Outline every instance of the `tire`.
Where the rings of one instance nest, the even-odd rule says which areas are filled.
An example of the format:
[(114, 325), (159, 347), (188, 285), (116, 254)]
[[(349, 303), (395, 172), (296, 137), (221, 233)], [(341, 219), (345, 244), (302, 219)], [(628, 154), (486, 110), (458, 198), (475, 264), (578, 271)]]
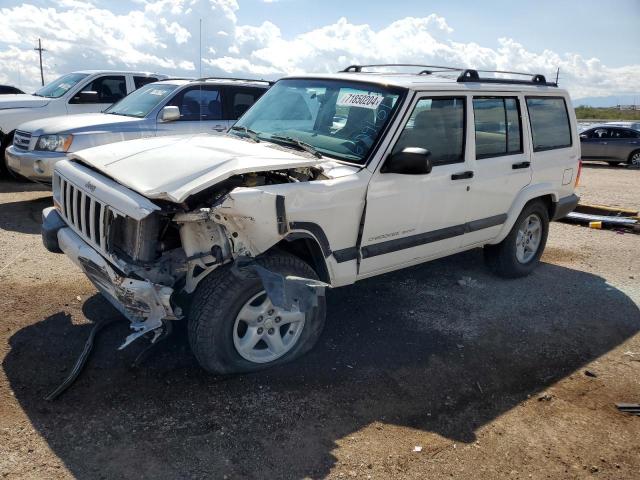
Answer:
[[(529, 275), (537, 266), (546, 245), (549, 227), (549, 215), (546, 205), (540, 201), (532, 201), (525, 206), (508, 235), (503, 241), (496, 245), (485, 245), (484, 250), (485, 261), (492, 271), (498, 275), (507, 278), (517, 278)], [(540, 233), (535, 251), (524, 250), (525, 258), (519, 258), (518, 241), (527, 239), (519, 236), (519, 232), (532, 218), (536, 218), (539, 223)]]
[(14, 176), (8, 167), (5, 157), (5, 151), (8, 146), (12, 144), (13, 140), (14, 133), (12, 132), (5, 136), (0, 144), (0, 178), (14, 178)]
[[(308, 352), (317, 342), (324, 326), (326, 314), (325, 296), (318, 296), (318, 305), (305, 314), (285, 311), (276, 307), (271, 307), (275, 313), (270, 316), (266, 312), (262, 321), (255, 320), (252, 326), (240, 320), (242, 310), (262, 308), (262, 304), (253, 308), (254, 303), (270, 302), (263, 289), (262, 280), (252, 271), (243, 269), (240, 275), (228, 267), (222, 267), (212, 273), (201, 282), (195, 291), (188, 319), (188, 334), (190, 346), (200, 365), (206, 370), (215, 374), (233, 374), (257, 371), (290, 361)], [(269, 270), (283, 274), (307, 278), (318, 279), (317, 274), (309, 265), (297, 257), (283, 252), (278, 252), (261, 257), (257, 262)], [(245, 326), (246, 330), (244, 334), (248, 338), (250, 328), (257, 335), (259, 325), (264, 325), (261, 337), (253, 349), (245, 349), (243, 354), (236, 345), (243, 340), (237, 333)], [(275, 338), (270, 332), (275, 329), (282, 345), (287, 339), (292, 342), (282, 354), (275, 359), (270, 342)], [(301, 315), (302, 320), (286, 322), (293, 315)], [(283, 318), (278, 320), (278, 311)], [(277, 320), (283, 323), (276, 327)]]
[(637, 150), (632, 152), (629, 156), (628, 160), (628, 164), (630, 168), (640, 168), (640, 150)]

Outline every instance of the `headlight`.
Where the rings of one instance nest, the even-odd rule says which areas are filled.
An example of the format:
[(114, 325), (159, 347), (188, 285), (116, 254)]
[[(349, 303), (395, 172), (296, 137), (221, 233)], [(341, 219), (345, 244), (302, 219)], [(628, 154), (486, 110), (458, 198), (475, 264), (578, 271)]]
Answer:
[(36, 145), (36, 150), (51, 151), (55, 151), (66, 152), (69, 148), (73, 140), (73, 135), (44, 135), (40, 136)]

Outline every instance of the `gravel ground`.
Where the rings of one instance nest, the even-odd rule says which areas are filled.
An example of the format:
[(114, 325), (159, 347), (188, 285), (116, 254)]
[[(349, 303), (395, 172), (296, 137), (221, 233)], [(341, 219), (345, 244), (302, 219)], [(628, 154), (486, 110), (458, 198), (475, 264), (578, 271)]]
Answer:
[(640, 169), (630, 169), (625, 166), (611, 167), (603, 163), (593, 162), (585, 163), (583, 165), (580, 184), (576, 191), (583, 203), (604, 205), (631, 209), (640, 210)]
[[(46, 253), (38, 236), (40, 211), (51, 202), (49, 193), (31, 185), (0, 182), (0, 307), (4, 313), (0, 329), (0, 475), (4, 478), (222, 478), (373, 478), (586, 478), (637, 479), (640, 468), (640, 418), (617, 413), (614, 402), (640, 402), (640, 236), (553, 223), (542, 265), (528, 278), (508, 281), (495, 278), (484, 268), (481, 251), (472, 251), (328, 292), (328, 323), (317, 348), (298, 362), (254, 375), (225, 378), (208, 375), (198, 368), (181, 329), (138, 369), (129, 367), (144, 345), (138, 343), (123, 351), (116, 350), (128, 328), (121, 321), (101, 334), (87, 370), (71, 390), (53, 404), (41, 399), (67, 375), (94, 321), (118, 315), (64, 256)], [(640, 206), (637, 170), (585, 167), (580, 194), (591, 203)]]

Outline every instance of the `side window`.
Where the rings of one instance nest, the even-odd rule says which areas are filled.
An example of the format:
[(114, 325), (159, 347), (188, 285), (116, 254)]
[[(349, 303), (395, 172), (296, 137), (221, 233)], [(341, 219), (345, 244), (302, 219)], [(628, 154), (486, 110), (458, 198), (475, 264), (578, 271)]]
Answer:
[(637, 134), (636, 133), (631, 131), (632, 130), (620, 129), (609, 129), (610, 134), (610, 138), (626, 139), (633, 138), (637, 138)]
[(228, 94), (230, 97), (230, 110), (227, 115), (228, 115), (230, 120), (236, 120), (242, 116), (257, 100), (267, 89), (241, 88), (232, 88), (227, 90)]
[(526, 97), (526, 101), (531, 125), (534, 151), (540, 151), (570, 147), (572, 143), (571, 129), (565, 101), (563, 97)]
[(602, 139), (609, 138), (609, 132), (607, 129), (603, 128), (598, 128), (594, 130), (589, 134), (589, 138), (596, 139)]
[(394, 153), (409, 147), (425, 148), (431, 152), (431, 159), (434, 166), (448, 164), (464, 162), (464, 143), (465, 97), (444, 98), (439, 97), (437, 98), (424, 98), (419, 100), (393, 150)]
[(111, 104), (121, 99), (127, 95), (125, 76), (102, 76), (92, 81), (83, 88), (81, 92), (97, 92), (97, 100), (92, 102), (83, 102), (81, 96), (80, 101), (74, 103), (100, 103)]
[(147, 84), (152, 83), (157, 81), (159, 80), (155, 77), (148, 77), (134, 76), (134, 81), (135, 89), (137, 89)]
[(476, 155), (478, 159), (505, 155), (518, 153), (522, 153), (520, 113), (517, 98), (474, 97), (473, 103), (475, 122)]
[(180, 121), (218, 120), (222, 120), (222, 104), (220, 92), (218, 88), (207, 86), (197, 86), (183, 90), (168, 104), (178, 106), (180, 111)]

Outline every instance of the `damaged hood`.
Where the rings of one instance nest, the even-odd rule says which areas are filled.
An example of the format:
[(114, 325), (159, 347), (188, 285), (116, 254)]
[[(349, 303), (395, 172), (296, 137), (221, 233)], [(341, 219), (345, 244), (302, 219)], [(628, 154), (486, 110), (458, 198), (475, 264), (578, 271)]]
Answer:
[(310, 159), (292, 150), (284, 150), (266, 142), (255, 143), (224, 135), (199, 134), (191, 136), (178, 136), (144, 139), (115, 143), (83, 150), (69, 155), (70, 157), (102, 172), (116, 181), (150, 199), (161, 199), (179, 203), (188, 197), (236, 174), (302, 167), (317, 165), (324, 161), (314, 158)]
[(42, 107), (48, 104), (52, 99), (26, 94), (13, 94), (11, 95), (3, 95), (0, 99), (0, 110), (19, 108), (27, 108)]

